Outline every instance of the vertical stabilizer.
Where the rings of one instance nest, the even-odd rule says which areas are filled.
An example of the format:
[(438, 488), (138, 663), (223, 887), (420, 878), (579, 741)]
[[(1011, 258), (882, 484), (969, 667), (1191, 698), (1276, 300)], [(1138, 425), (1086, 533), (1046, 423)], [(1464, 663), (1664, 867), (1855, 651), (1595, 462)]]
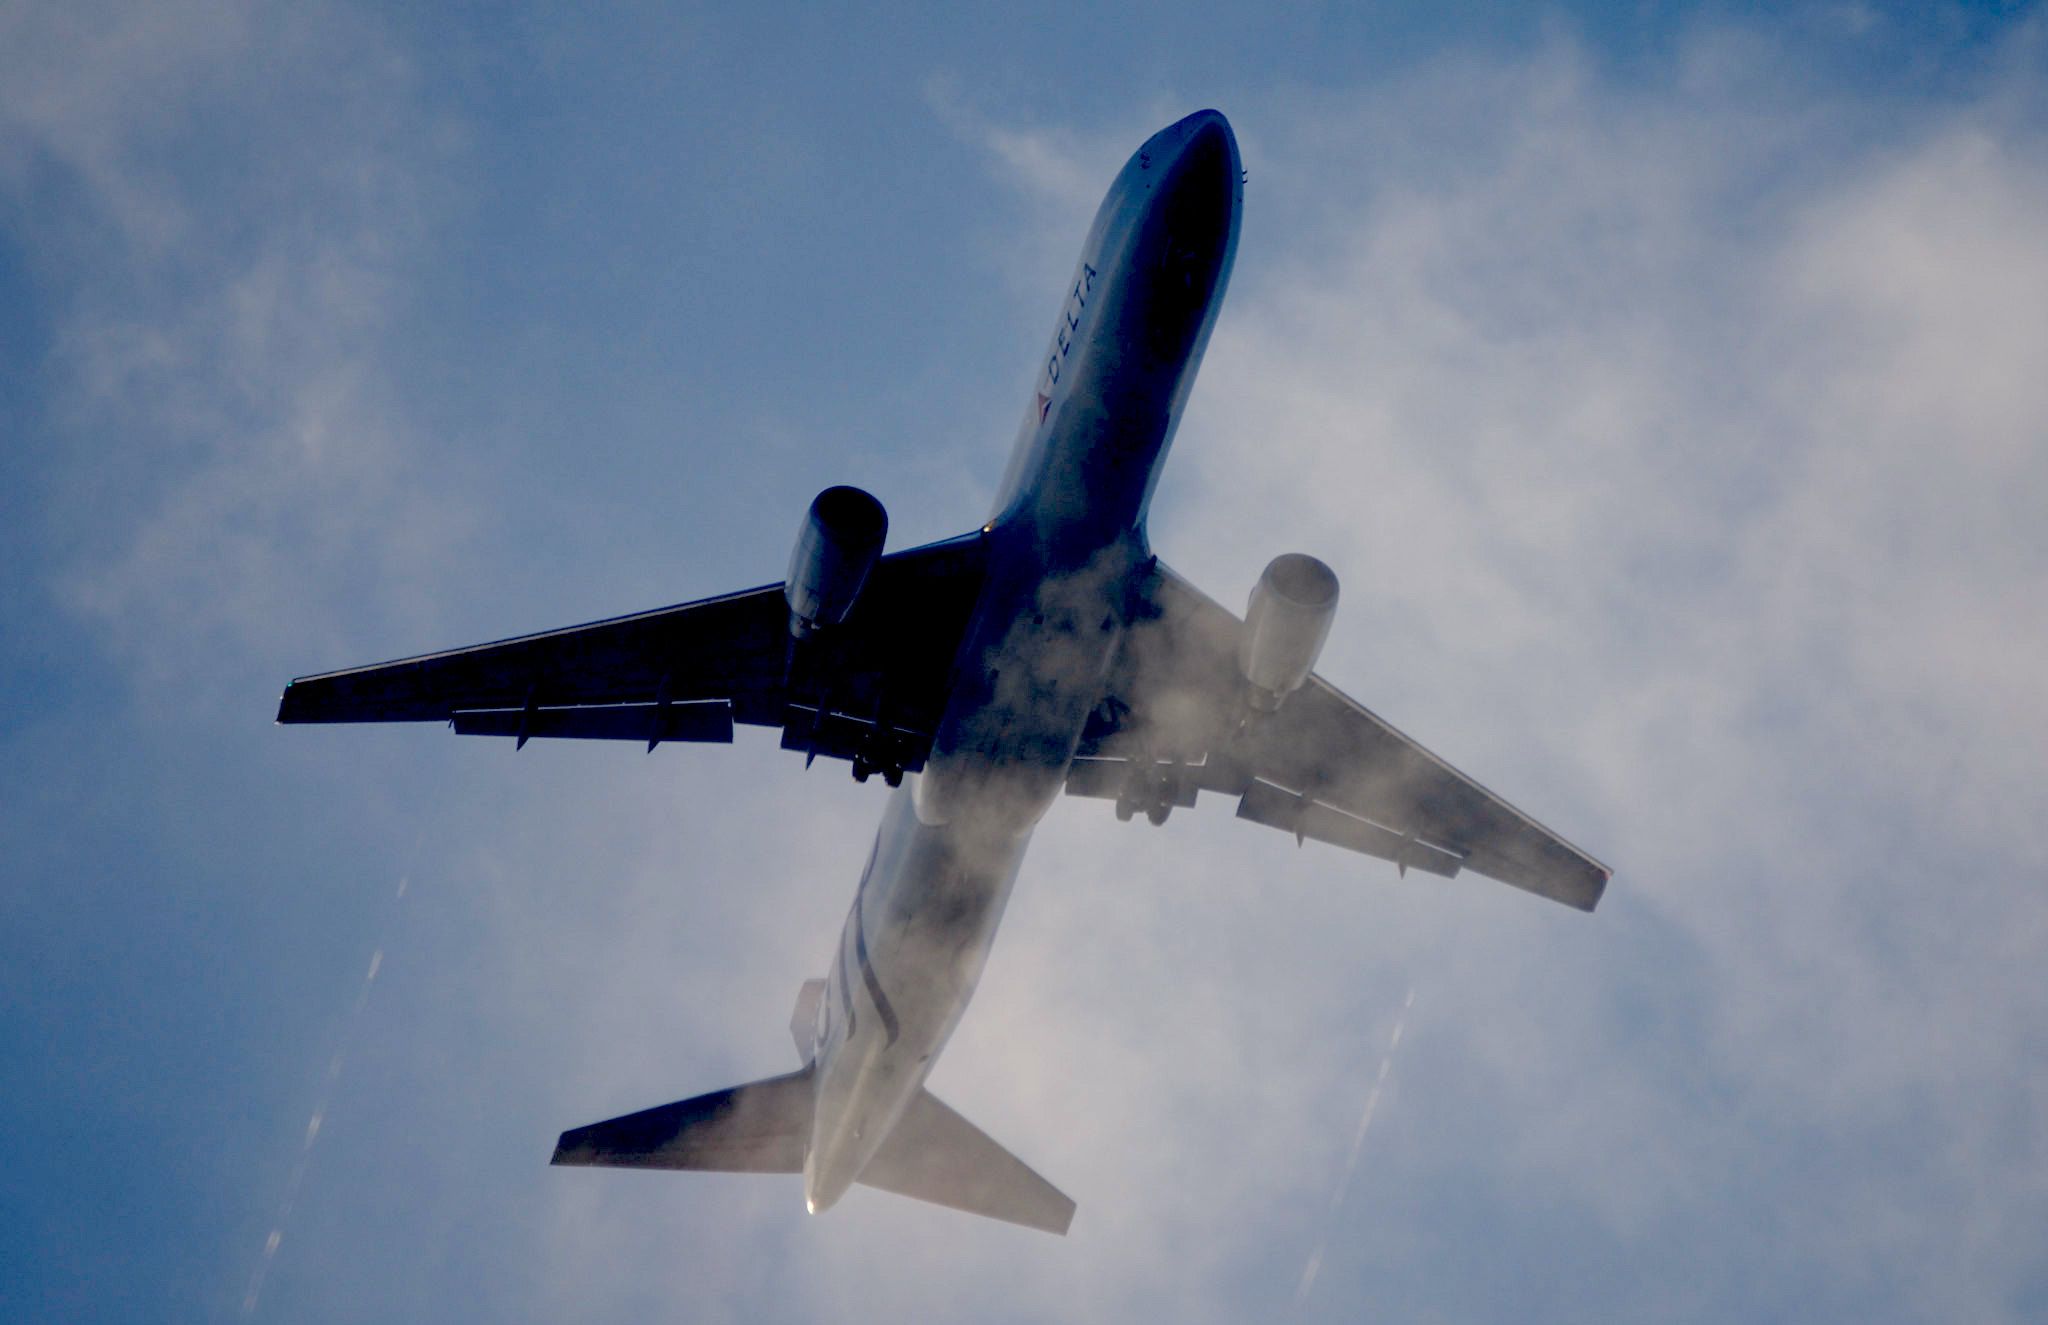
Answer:
[(790, 1022), (790, 1030), (801, 1060), (808, 1065), (816, 1056), (817, 1049), (816, 1038), (819, 1010), (827, 984), (822, 978), (804, 981), (800, 988)]

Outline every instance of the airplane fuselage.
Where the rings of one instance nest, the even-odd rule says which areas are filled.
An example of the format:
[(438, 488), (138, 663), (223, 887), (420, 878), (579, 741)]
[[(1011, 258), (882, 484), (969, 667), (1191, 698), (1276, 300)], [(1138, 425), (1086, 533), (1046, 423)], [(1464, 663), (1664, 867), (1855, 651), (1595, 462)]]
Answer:
[(918, 1091), (976, 988), (1033, 829), (1058, 794), (1123, 635), (1128, 582), (1150, 558), (1144, 515), (1209, 336), (1234, 258), (1242, 194), (1238, 149), (1223, 116), (1203, 111), (1153, 136), (1122, 170), (1095, 217), (984, 538), (988, 547), (985, 583), (953, 666), (949, 698), (926, 767), (892, 795), (845, 926), (821, 1006), (813, 1069), (817, 1104), (804, 1170), (806, 1201), (814, 1212), (830, 1207), (860, 1174)]

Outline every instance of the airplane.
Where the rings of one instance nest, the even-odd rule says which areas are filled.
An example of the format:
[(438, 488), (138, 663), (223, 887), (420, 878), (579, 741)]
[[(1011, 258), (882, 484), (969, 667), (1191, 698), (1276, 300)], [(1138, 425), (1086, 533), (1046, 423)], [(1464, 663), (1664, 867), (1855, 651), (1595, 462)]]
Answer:
[(852, 486), (826, 488), (807, 510), (782, 583), (595, 623), (290, 681), (278, 722), (444, 721), (458, 734), (537, 739), (731, 743), (737, 723), (780, 729), (783, 749), (850, 762), (853, 777), (893, 787), (827, 976), (803, 982), (791, 1023), (799, 1070), (563, 1132), (551, 1161), (563, 1165), (800, 1174), (807, 1209), (824, 1212), (857, 1183), (1063, 1235), (1075, 1202), (924, 1088), (976, 988), (1034, 828), (1062, 793), (1113, 801), (1118, 819), (1161, 823), (1205, 794), (1236, 799), (1236, 817), (1446, 879), (1469, 871), (1590, 912), (1602, 897), (1609, 869), (1444, 762), (1314, 673), (1338, 603), (1337, 577), (1321, 560), (1290, 552), (1264, 568), (1241, 619), (1172, 572), (1149, 548), (1146, 512), (1224, 296), (1239, 235), (1244, 176), (1237, 140), (1223, 114), (1204, 109), (1152, 135), (1119, 172), (1092, 222), (990, 518), (965, 536), (884, 555), (888, 517), (876, 498)]

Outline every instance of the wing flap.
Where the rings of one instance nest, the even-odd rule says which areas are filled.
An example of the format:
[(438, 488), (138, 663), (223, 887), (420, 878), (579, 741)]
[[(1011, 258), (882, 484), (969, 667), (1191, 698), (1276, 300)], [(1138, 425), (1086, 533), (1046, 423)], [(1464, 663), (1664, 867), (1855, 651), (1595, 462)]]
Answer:
[(1150, 763), (1111, 758), (1081, 757), (1072, 761), (1064, 787), (1066, 794), (1084, 797), (1118, 800), (1152, 794), (1169, 804), (1183, 809), (1194, 806), (1198, 791), (1220, 789), (1211, 782), (1216, 767), (1173, 763)]
[(1117, 759), (1080, 757), (1074, 760), (1069, 767), (1064, 789), (1067, 794), (1089, 798), (1114, 799), (1119, 797), (1128, 781), (1130, 765), (1126, 761)]
[(860, 755), (888, 755), (903, 771), (914, 772), (923, 769), (928, 741), (915, 732), (888, 723), (862, 719), (842, 712), (821, 712), (815, 705), (795, 704), (789, 706), (783, 720), (782, 748), (817, 755), (850, 760)]
[(731, 743), (734, 735), (733, 709), (730, 701), (716, 700), (684, 703), (583, 706), (564, 708), (457, 710), (449, 720), (456, 734), (527, 738), (563, 738), (700, 743)]
[(1404, 872), (1410, 867), (1446, 878), (1456, 877), (1464, 859), (1456, 852), (1447, 851), (1312, 800), (1288, 792), (1270, 783), (1255, 780), (1240, 799), (1236, 817), (1294, 833), (1298, 840), (1311, 839), (1392, 861)]

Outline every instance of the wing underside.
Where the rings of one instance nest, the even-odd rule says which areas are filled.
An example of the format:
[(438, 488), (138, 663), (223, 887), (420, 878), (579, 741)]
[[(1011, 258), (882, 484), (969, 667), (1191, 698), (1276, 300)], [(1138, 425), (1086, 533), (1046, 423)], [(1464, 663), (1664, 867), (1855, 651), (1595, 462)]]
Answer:
[(459, 734), (533, 739), (566, 738), (660, 742), (731, 742), (735, 723), (782, 728), (784, 746), (830, 757), (871, 760), (875, 767), (914, 770), (922, 765), (944, 703), (954, 656), (979, 592), (985, 551), (979, 534), (883, 557), (847, 621), (796, 647), (788, 628), (788, 608), (779, 584), (569, 628), (293, 680), (282, 695), (278, 722), (446, 721)]
[(1107, 697), (1092, 720), (1067, 786), (1074, 794), (1110, 797), (1160, 815), (1170, 807), (1192, 805), (1202, 790), (1238, 798), (1237, 817), (1391, 861), (1399, 867), (1451, 878), (1466, 869), (1583, 910), (1595, 908), (1610, 874), (1605, 866), (1462, 773), (1316, 675), (1270, 715), (1250, 711), (1236, 661), (1242, 621), (1157, 563), (1135, 596), (1130, 630)]

